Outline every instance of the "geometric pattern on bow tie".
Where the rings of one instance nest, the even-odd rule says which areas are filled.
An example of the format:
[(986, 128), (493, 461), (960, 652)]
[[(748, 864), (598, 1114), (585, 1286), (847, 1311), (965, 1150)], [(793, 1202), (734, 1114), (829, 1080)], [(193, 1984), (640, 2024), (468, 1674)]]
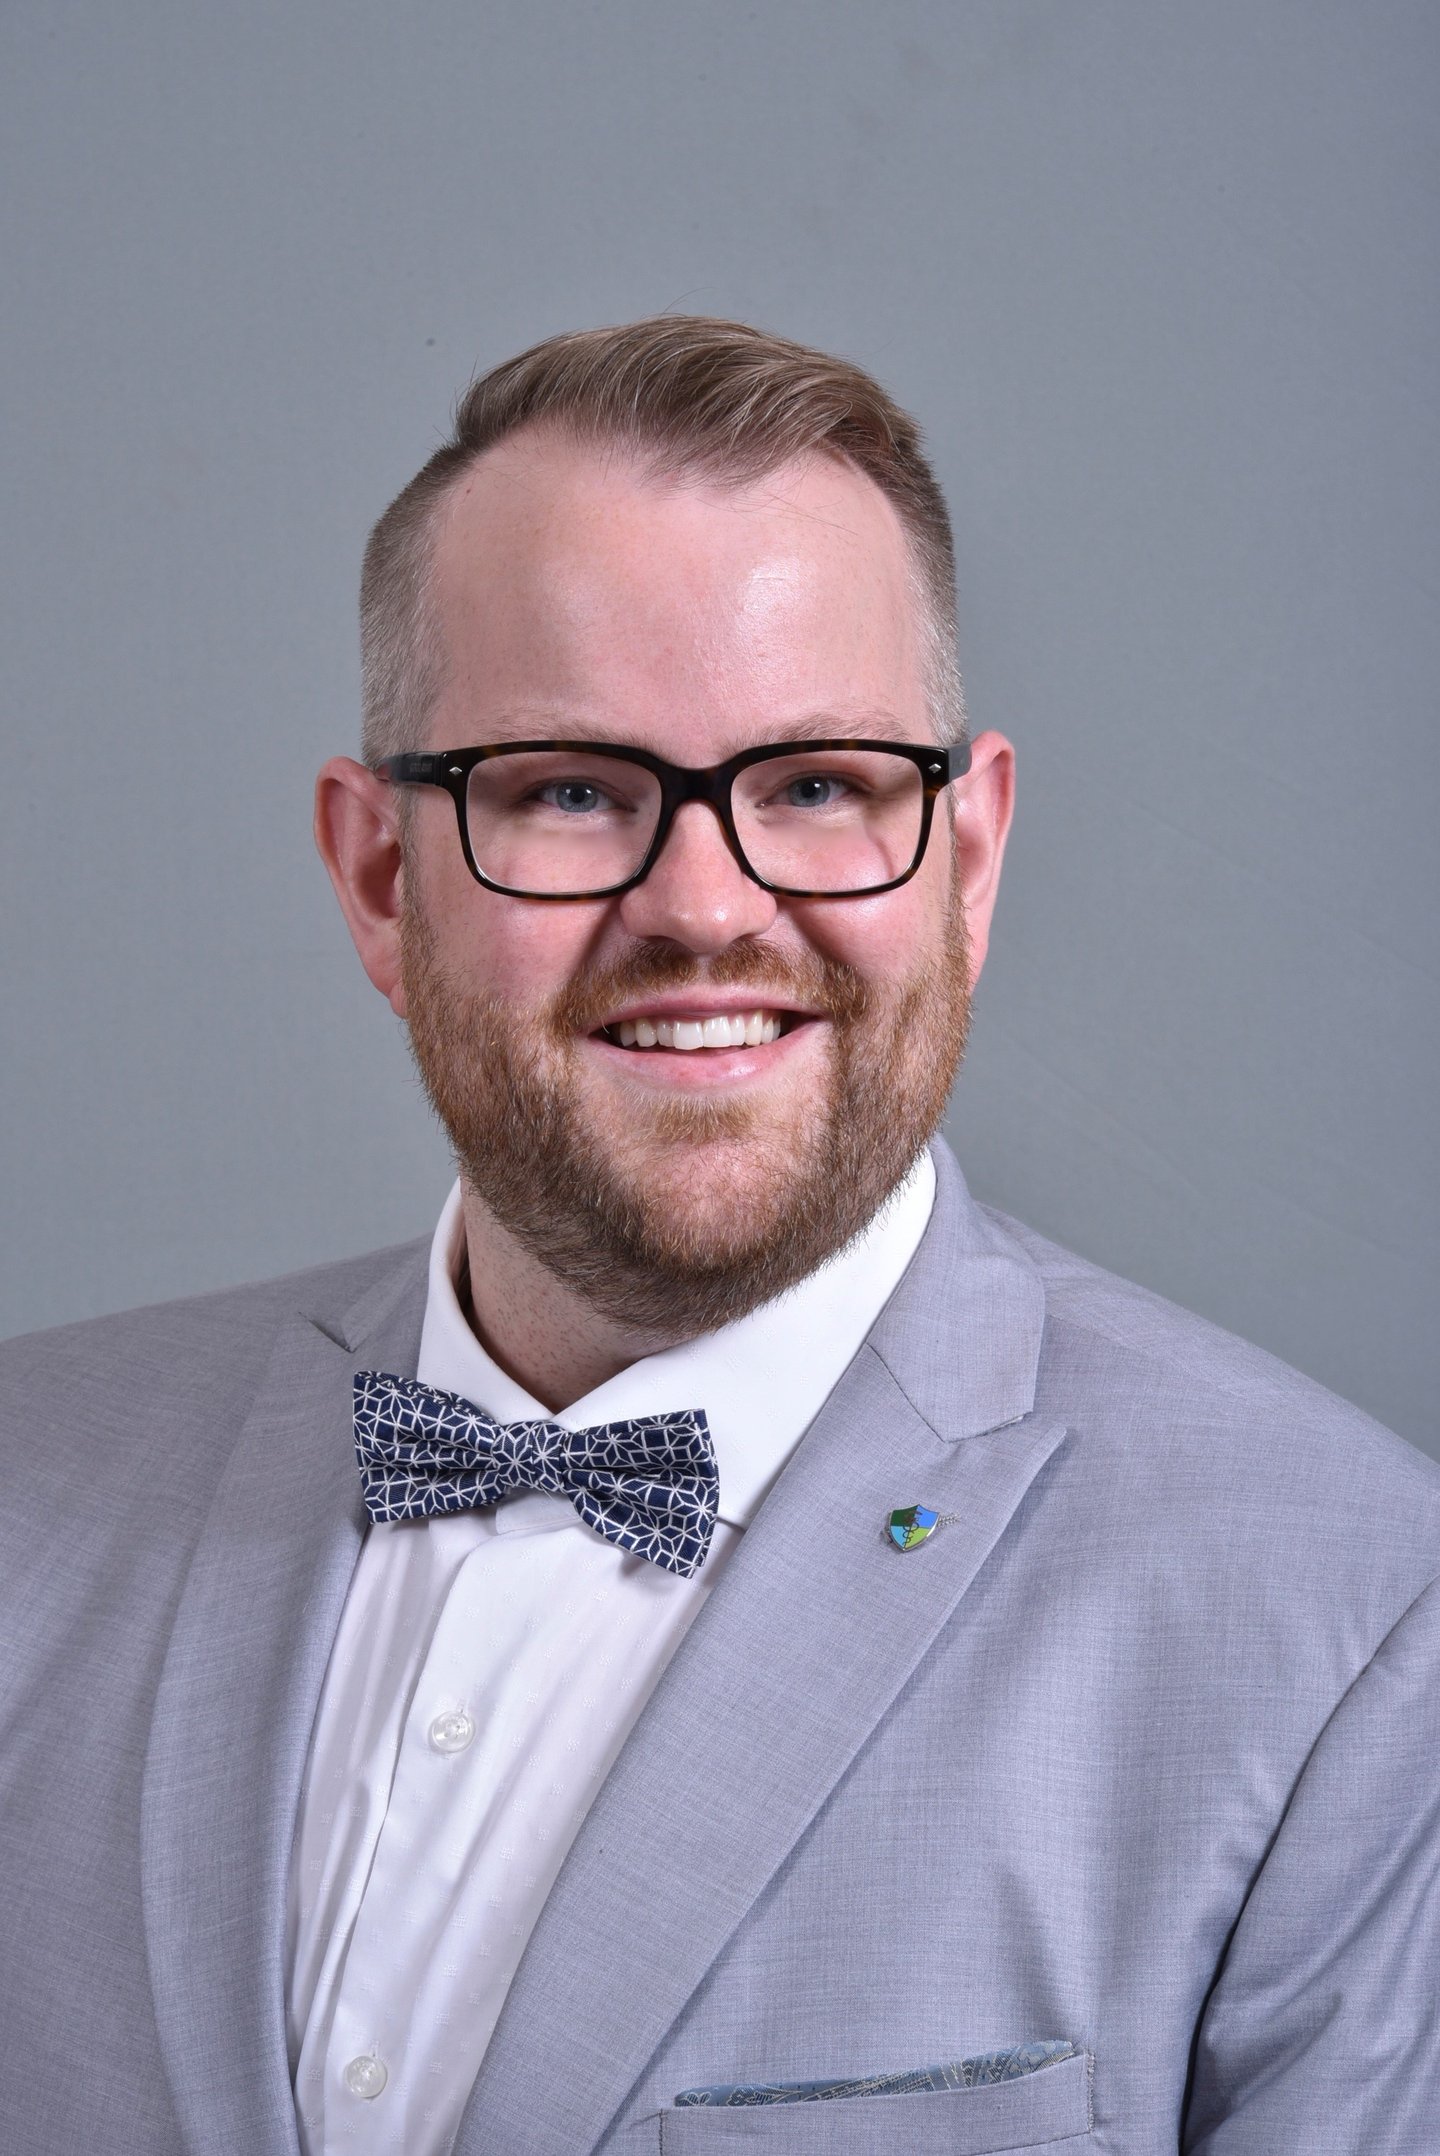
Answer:
[(615, 1422), (575, 1431), (549, 1419), (505, 1424), (460, 1396), (385, 1372), (357, 1371), (354, 1380), (354, 1436), (366, 1508), (372, 1522), (418, 1519), (490, 1505), (511, 1490), (525, 1487), (568, 1498), (582, 1521), (607, 1540), (683, 1578), (694, 1574), (707, 1555), (718, 1510), (718, 1471), (704, 1411), (685, 1411)]

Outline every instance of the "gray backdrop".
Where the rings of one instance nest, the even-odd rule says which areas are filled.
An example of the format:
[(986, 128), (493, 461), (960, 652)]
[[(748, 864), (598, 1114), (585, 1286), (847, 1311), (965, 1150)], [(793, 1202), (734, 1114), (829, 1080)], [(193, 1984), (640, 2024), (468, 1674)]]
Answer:
[(432, 447), (467, 376), (550, 331), (669, 308), (735, 314), (856, 356), (922, 417), (958, 523), (965, 665), (975, 720), (1017, 740), (1022, 805), (952, 1132), (976, 1189), (1074, 1247), (1264, 1344), (1437, 1452), (1436, 825), (1436, 125), (1440, 20), (1432, 0), (769, 0), (462, 0), (196, 7), (191, 0), (10, 0), (0, 21), (0, 188), (6, 237), (3, 809), (7, 1040), (2, 1327), (14, 1331), (290, 1268), (427, 1230), (449, 1176), (395, 1023), (361, 975), (307, 834), (314, 767), (356, 740), (355, 578), (366, 526)]

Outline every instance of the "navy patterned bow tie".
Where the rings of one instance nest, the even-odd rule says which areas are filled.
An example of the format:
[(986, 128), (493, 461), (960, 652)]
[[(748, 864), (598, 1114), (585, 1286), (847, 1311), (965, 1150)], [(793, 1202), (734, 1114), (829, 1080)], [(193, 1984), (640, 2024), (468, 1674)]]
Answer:
[(718, 1507), (718, 1474), (704, 1411), (675, 1412), (572, 1431), (551, 1420), (503, 1424), (460, 1396), (382, 1372), (357, 1371), (354, 1380), (354, 1430), (365, 1504), (372, 1522), (414, 1519), (486, 1506), (517, 1487), (568, 1497), (583, 1522), (609, 1541), (683, 1578), (698, 1570), (708, 1551)]

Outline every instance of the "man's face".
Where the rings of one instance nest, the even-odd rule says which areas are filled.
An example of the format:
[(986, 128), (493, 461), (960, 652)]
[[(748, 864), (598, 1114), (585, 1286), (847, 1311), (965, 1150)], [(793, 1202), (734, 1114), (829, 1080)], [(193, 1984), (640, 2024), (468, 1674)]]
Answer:
[[(777, 899), (742, 873), (707, 805), (685, 804), (649, 877), (620, 897), (545, 903), (501, 896), (478, 886), (464, 865), (449, 798), (425, 788), (411, 796), (397, 1008), (408, 1018), (417, 1062), (473, 1192), (559, 1278), (623, 1324), (687, 1332), (721, 1323), (792, 1284), (855, 1234), (899, 1181), (941, 1115), (964, 1042), (971, 969), (946, 794), (920, 871), (901, 888), (869, 898)], [(740, 490), (653, 480), (625, 458), (534, 435), (504, 442), (459, 482), (442, 518), (432, 570), (447, 669), (426, 742), (432, 748), (554, 737), (634, 744), (682, 765), (710, 766), (749, 746), (804, 735), (933, 740), (907, 546), (880, 490), (849, 468), (818, 458)], [(761, 1015), (768, 1038), (739, 1048), (622, 1045), (621, 1020), (701, 1022), (721, 1014)]]

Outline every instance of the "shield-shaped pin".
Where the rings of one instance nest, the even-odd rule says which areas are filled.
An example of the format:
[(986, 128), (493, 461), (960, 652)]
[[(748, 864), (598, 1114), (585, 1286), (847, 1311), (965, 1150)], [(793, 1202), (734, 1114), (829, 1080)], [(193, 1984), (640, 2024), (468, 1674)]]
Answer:
[(938, 1513), (921, 1505), (895, 1510), (889, 1515), (888, 1526), (889, 1537), (897, 1548), (903, 1552), (917, 1547), (927, 1539), (938, 1523)]

